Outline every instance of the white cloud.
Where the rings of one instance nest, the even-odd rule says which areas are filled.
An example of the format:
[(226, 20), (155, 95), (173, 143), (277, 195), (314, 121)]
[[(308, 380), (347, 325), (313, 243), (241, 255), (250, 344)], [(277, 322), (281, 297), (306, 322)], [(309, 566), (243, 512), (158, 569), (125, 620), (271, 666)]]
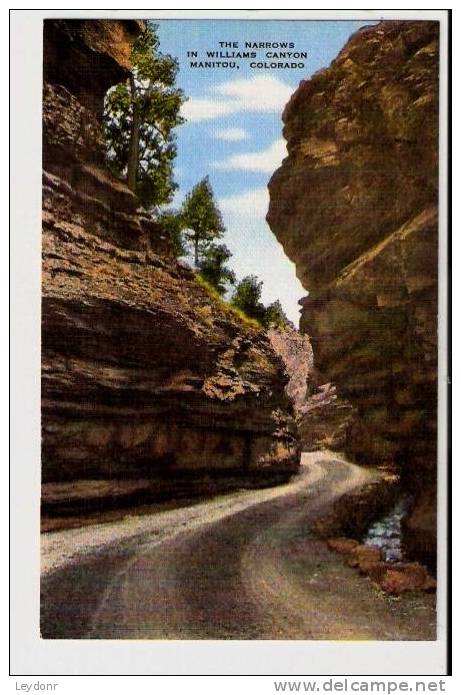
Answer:
[(190, 122), (194, 122), (242, 112), (280, 112), (288, 101), (293, 91), (292, 87), (271, 75), (259, 75), (250, 78), (221, 83), (211, 88), (211, 98), (191, 98), (182, 105), (181, 114)]
[(230, 128), (218, 130), (213, 132), (213, 136), (217, 139), (228, 141), (240, 141), (244, 140), (248, 138), (248, 133), (244, 128)]
[(299, 318), (298, 299), (307, 294), (296, 277), (294, 265), (289, 261), (280, 245), (266, 223), (265, 218), (269, 204), (269, 194), (266, 187), (257, 187), (231, 196), (220, 198), (218, 202), (227, 230), (225, 237), (225, 242), (231, 250), (233, 254), (229, 264), (239, 278), (255, 273), (263, 282), (262, 301), (267, 304), (279, 299), (291, 320), (297, 325)]
[(222, 96), (229, 97), (245, 107), (245, 110), (258, 111), (277, 111), (284, 107), (292, 94), (293, 90), (290, 86), (275, 77), (271, 75), (260, 75), (247, 79), (243, 79), (219, 84), (215, 87), (215, 91)]
[(268, 209), (269, 201), (268, 188), (262, 187), (252, 189), (224, 198), (220, 198), (218, 204), (220, 209), (225, 214), (231, 214), (235, 217), (249, 217), (258, 218), (264, 220)]
[(233, 155), (222, 161), (212, 163), (212, 168), (223, 170), (241, 170), (267, 173), (271, 173), (280, 166), (281, 162), (287, 155), (285, 139), (281, 138), (272, 143), (267, 149), (257, 152), (250, 152)]
[(181, 115), (189, 122), (198, 122), (206, 119), (210, 119), (235, 113), (235, 110), (233, 102), (227, 102), (208, 99), (198, 99), (192, 98), (185, 102), (181, 109)]

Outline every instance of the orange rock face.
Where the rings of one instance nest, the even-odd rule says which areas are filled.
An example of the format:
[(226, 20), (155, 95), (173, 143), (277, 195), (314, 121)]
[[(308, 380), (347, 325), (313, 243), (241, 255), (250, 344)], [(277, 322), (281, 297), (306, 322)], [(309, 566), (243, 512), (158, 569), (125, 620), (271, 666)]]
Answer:
[(416, 495), (416, 503), (404, 528), (406, 548), (413, 557), (434, 566), (436, 551), (435, 513), (437, 397), (438, 111), (438, 23), (385, 21), (356, 33), (329, 67), (302, 83), (283, 111), (288, 156), (270, 181), (270, 205), (267, 220), (288, 256), (296, 263), (297, 274), (310, 294), (302, 302), (301, 330), (310, 335), (316, 368), (337, 387), (338, 396), (354, 406), (355, 413), (344, 436), (345, 450), (364, 464), (390, 464), (401, 468), (403, 484)]

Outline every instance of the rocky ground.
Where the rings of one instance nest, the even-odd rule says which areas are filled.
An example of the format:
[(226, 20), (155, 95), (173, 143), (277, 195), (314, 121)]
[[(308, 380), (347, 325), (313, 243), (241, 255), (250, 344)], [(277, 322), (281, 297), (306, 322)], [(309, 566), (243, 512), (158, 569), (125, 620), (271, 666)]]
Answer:
[[(77, 561), (92, 553), (105, 551), (113, 544), (129, 539), (142, 546), (142, 541), (154, 535), (159, 542), (188, 527), (193, 529), (197, 524), (210, 523), (230, 514), (237, 513), (250, 505), (264, 502), (296, 492), (315, 480), (316, 471), (307, 473), (304, 468), (303, 474), (295, 477), (289, 483), (264, 490), (246, 490), (220, 495), (217, 499), (202, 501), (197, 500), (173, 501), (160, 505), (120, 510), (103, 514), (97, 513), (98, 523), (94, 517), (86, 515), (71, 518), (67, 523), (62, 519), (48, 522), (50, 526), (61, 525), (58, 531), (42, 533), (41, 552), (41, 569), (43, 575)], [(64, 528), (71, 524), (75, 527), (71, 529)]]

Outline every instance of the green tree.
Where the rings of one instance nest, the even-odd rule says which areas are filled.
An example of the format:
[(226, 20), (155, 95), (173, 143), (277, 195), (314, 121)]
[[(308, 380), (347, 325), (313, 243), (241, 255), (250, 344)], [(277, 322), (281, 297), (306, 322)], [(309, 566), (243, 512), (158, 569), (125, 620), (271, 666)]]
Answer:
[(266, 306), (264, 316), (263, 325), (268, 328), (272, 325), (275, 325), (276, 327), (284, 329), (290, 324), (290, 322), (285, 313), (279, 300), (277, 300)]
[(231, 299), (231, 304), (243, 311), (249, 317), (255, 319), (263, 326), (267, 328), (274, 325), (280, 328), (284, 328), (291, 324), (283, 310), (280, 300), (277, 300), (266, 306), (261, 302), (261, 298), (263, 283), (254, 275), (250, 275), (243, 278), (237, 285)]
[(183, 217), (180, 211), (169, 209), (171, 210), (163, 210), (157, 215), (156, 220), (168, 233), (170, 237), (175, 255), (179, 257), (185, 254), (186, 250), (183, 236), (184, 222)]
[(235, 273), (230, 269), (226, 265), (229, 260), (232, 256), (232, 254), (225, 244), (216, 245), (212, 244), (207, 248), (203, 257), (199, 262), (200, 275), (211, 285), (217, 290), (220, 295), (224, 295), (229, 284), (234, 286), (236, 279)]
[(132, 71), (127, 81), (116, 86), (106, 94), (104, 113), (104, 128), (108, 164), (113, 173), (120, 178), (126, 178), (128, 186), (137, 194), (146, 209), (170, 202), (177, 186), (173, 179), (173, 163), (176, 156), (176, 149), (174, 128), (184, 122), (179, 114), (180, 108), (185, 99), (183, 92), (174, 86), (179, 65), (172, 56), (160, 54), (156, 25), (150, 24), (135, 42), (132, 51)]
[(248, 317), (253, 318), (262, 323), (265, 315), (265, 308), (263, 304), (260, 300), (262, 291), (263, 283), (254, 275), (250, 275), (245, 277), (237, 284), (230, 303), (245, 313)]
[(182, 214), (184, 222), (186, 235), (193, 245), (195, 267), (199, 269), (200, 263), (200, 256), (207, 252), (205, 251), (213, 241), (222, 237), (225, 231), (221, 214), (214, 199), (214, 195), (208, 177), (199, 182), (185, 198), (182, 208)]

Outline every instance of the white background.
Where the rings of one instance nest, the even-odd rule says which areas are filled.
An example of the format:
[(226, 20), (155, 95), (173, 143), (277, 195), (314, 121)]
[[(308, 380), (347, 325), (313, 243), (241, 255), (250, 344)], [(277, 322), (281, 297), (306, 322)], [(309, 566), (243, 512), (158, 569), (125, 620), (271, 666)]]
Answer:
[[(41, 21), (43, 16), (61, 16), (64, 11), (56, 9), (38, 13), (17, 12), (11, 16), (12, 24), (20, 21), (20, 33), (12, 32), (12, 150), (11, 173), (12, 216), (11, 220), (12, 342), (12, 567), (13, 571), (12, 638), (12, 672), (25, 675), (10, 678), (6, 684), (9, 689), (15, 689), (15, 684), (36, 682), (35, 674), (69, 673), (284, 674), (444, 674), (445, 645), (432, 643), (226, 642), (137, 642), (43, 641), (38, 639), (38, 613), (37, 592), (39, 573), (38, 523), (39, 515), (39, 383), (40, 367), (39, 322), (40, 297), (41, 133)], [(42, 678), (43, 682), (60, 682), (57, 692), (116, 692), (128, 689), (196, 692), (234, 691), (273, 693), (272, 678), (238, 678), (216, 679), (180, 678)], [(456, 236), (458, 213), (455, 197), (453, 247), (455, 264), (459, 250)], [(311, 13), (308, 17), (346, 18), (346, 14), (331, 11)], [(460, 490), (455, 457), (453, 476), (454, 504), (456, 513), (456, 491)], [(378, 14), (390, 19), (402, 15), (402, 10), (379, 10)], [(5, 35), (1, 44), (3, 68), (8, 64), (7, 39)], [(455, 11), (454, 24), (454, 64), (459, 66)], [(7, 297), (6, 267), (0, 277), (2, 299)], [(455, 115), (453, 136), (456, 153), (458, 147), (457, 122)], [(453, 304), (456, 311), (458, 290), (455, 273)], [(455, 519), (453, 557), (458, 557)], [(145, 10), (141, 15), (161, 16), (159, 10)], [(4, 530), (7, 526), (6, 502), (2, 508)], [(86, 16), (102, 16), (107, 10), (94, 13), (83, 11)], [(458, 396), (455, 392), (453, 411), (456, 417)], [(361, 13), (348, 10), (347, 16), (360, 17)], [(453, 76), (455, 101), (457, 78), (456, 69)], [(449, 692), (455, 684), (445, 678)], [(129, 9), (122, 16), (134, 16), (135, 12)], [(455, 587), (454, 608), (458, 604)], [(3, 81), (6, 100), (6, 75)], [(454, 325), (455, 347), (458, 339)], [(454, 670), (458, 666), (455, 651)], [(6, 663), (1, 675), (7, 673)], [(166, 16), (176, 16), (170, 10)], [(454, 431), (457, 444), (456, 420)], [(424, 18), (418, 10), (416, 17)]]

